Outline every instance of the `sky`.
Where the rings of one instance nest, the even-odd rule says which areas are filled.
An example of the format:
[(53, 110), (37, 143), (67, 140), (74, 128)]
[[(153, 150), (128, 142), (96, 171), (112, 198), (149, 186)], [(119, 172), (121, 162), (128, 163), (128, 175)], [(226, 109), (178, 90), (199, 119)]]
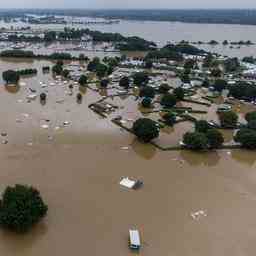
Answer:
[(86, 8), (93, 9), (102, 8), (106, 9), (111, 8), (119, 8), (123, 9), (130, 8), (167, 8), (172, 9), (179, 8), (183, 9), (192, 8), (256, 8), (256, 0), (196, 0), (131, 0), (7, 0), (0, 0), (0, 8)]

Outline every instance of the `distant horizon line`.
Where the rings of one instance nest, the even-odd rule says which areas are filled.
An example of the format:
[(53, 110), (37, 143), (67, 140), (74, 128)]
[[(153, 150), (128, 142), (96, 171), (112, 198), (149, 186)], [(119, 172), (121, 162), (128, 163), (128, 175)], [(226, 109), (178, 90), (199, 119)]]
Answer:
[(153, 10), (166, 11), (177, 10), (188, 11), (193, 10), (191, 11), (198, 10), (232, 10), (246, 10), (244, 11), (251, 10), (256, 10), (256, 7), (250, 8), (238, 8), (240, 7), (234, 8), (224, 8), (226, 7), (218, 8), (217, 7), (211, 8), (203, 8), (205, 7), (197, 8), (138, 8), (117, 8), (119, 7), (113, 8), (95, 8), (77, 7), (73, 8), (65, 7), (64, 8), (54, 7), (29, 7), (25, 8), (21, 7), (14, 7), (16, 8), (10, 7), (6, 7), (4, 8), (0, 8), (0, 10), (46, 10), (87, 10), (96, 11), (105, 10), (103, 11), (112, 10), (146, 10), (150, 11)]

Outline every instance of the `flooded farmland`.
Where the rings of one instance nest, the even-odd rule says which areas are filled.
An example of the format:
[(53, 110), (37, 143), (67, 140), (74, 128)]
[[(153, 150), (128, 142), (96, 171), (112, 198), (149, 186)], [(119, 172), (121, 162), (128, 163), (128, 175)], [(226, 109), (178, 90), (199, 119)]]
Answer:
[[(1, 80), (0, 101), (0, 132), (7, 133), (8, 144), (0, 144), (1, 179), (1, 192), (8, 185), (19, 183), (32, 184), (40, 190), (49, 207), (49, 212), (46, 218), (29, 233), (23, 236), (17, 235), (0, 230), (0, 250), (4, 256), (58, 255), (67, 256), (72, 254), (101, 255), (135, 255), (128, 248), (128, 229), (133, 228), (140, 229), (143, 247), (140, 254), (149, 256), (162, 255), (202, 256), (229, 255), (255, 255), (255, 249), (256, 181), (256, 162), (255, 152), (243, 150), (223, 150), (207, 153), (195, 153), (188, 151), (163, 152), (150, 145), (141, 144), (130, 134), (114, 125), (109, 118), (103, 119), (87, 107), (100, 98), (99, 94), (88, 88), (84, 91), (76, 85), (71, 96), (67, 85), (62, 81), (55, 81), (50, 74), (42, 74), (41, 70), (43, 66), (52, 64), (46, 61), (34, 61), (0, 60), (0, 73), (6, 69), (39, 68), (38, 76), (23, 78), (18, 86), (5, 86)], [(144, 115), (138, 111), (138, 103), (131, 97), (124, 99), (117, 97), (110, 103), (126, 105), (126, 109), (121, 109), (115, 114), (125, 114), (131, 119)], [(137, 191), (124, 189), (119, 184), (121, 177), (127, 177), (143, 180), (144, 184), (143, 188)], [(169, 143), (176, 143), (183, 130), (192, 129), (191, 124), (181, 123), (174, 130), (164, 131)], [(47, 92), (47, 101), (45, 105), (40, 104), (39, 98), (28, 102), (29, 87), (38, 93)], [(190, 215), (201, 210), (207, 215), (195, 220)], [(83, 95), (83, 101), (78, 105), (75, 95), (80, 91)], [(39, 81), (48, 85), (44, 89)]]

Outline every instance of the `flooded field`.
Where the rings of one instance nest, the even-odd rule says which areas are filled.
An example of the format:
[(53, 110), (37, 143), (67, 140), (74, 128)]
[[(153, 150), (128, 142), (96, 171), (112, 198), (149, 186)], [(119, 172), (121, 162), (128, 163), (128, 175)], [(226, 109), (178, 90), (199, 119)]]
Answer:
[[(223, 151), (207, 153), (195, 153), (188, 151), (163, 152), (150, 145), (141, 144), (131, 135), (113, 124), (109, 118), (103, 119), (89, 109), (88, 105), (100, 99), (99, 94), (89, 89), (83, 90), (77, 86), (73, 89), (73, 96), (68, 93), (68, 83), (54, 81), (52, 77), (41, 73), (42, 66), (52, 64), (46, 61), (21, 62), (0, 60), (0, 73), (8, 68), (17, 69), (31, 67), (40, 70), (38, 76), (22, 79), (18, 87), (6, 87), (1, 80), (0, 101), (0, 132), (7, 132), (8, 145), (0, 144), (1, 180), (0, 191), (7, 186), (18, 183), (31, 184), (38, 188), (49, 207), (49, 215), (29, 233), (23, 236), (16, 235), (0, 230), (0, 250), (4, 256), (35, 256), (55, 255), (68, 256), (72, 254), (87, 255), (135, 255), (128, 248), (128, 230), (135, 227), (141, 231), (142, 241), (141, 255), (153, 256), (158, 255), (206, 256), (224, 255), (254, 255), (256, 231), (254, 227), (256, 211), (256, 193), (255, 152), (243, 150)], [(124, 99), (117, 97), (111, 103), (122, 104), (127, 107), (114, 114), (127, 114), (127, 118), (136, 118), (138, 114), (138, 103), (131, 97)], [(143, 180), (144, 186), (139, 190), (126, 190), (119, 185), (120, 178), (125, 176)], [(191, 123), (181, 123), (176, 128), (164, 131), (172, 143), (176, 142), (183, 129), (192, 129)], [(40, 104), (39, 98), (28, 103), (26, 98), (29, 93), (29, 87), (38, 93), (47, 92), (48, 97), (45, 105)], [(203, 210), (207, 214), (195, 220), (190, 214)], [(83, 99), (81, 104), (76, 103), (76, 95), (79, 91), (83, 93)], [(40, 85), (40, 81), (48, 85), (44, 88)]]

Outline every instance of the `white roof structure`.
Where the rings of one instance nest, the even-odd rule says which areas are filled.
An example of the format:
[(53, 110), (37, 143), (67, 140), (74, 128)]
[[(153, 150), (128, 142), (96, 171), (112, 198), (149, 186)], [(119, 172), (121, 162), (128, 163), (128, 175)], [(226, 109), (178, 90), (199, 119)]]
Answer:
[(124, 178), (120, 181), (120, 185), (125, 186), (123, 187), (131, 188), (129, 189), (133, 188), (136, 182), (132, 180), (131, 180), (127, 177), (125, 178)]

